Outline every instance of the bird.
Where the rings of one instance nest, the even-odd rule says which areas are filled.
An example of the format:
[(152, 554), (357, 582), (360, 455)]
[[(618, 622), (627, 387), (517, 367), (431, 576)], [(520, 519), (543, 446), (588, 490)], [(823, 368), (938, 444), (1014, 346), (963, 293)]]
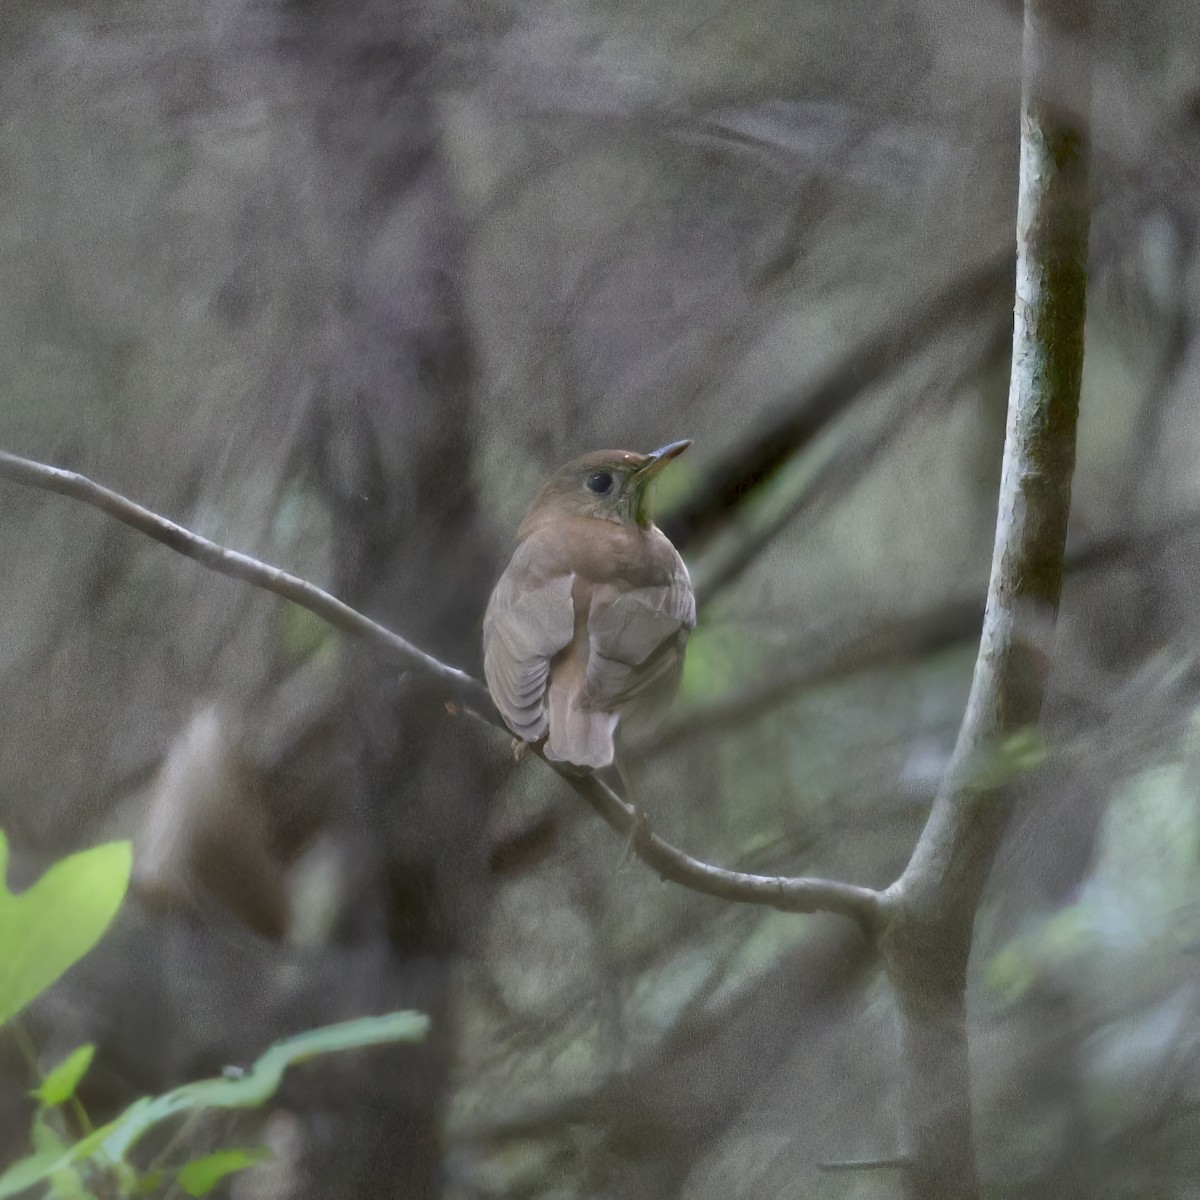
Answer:
[(696, 623), (695, 598), (687, 568), (676, 548), (648, 516), (648, 489), (661, 470), (692, 444), (682, 439), (647, 454), (605, 449), (583, 455), (554, 472), (538, 493), (519, 526), (516, 549), (492, 592), (483, 623), (484, 672), (489, 691), (508, 728), (524, 743), (539, 747), (546, 760), (595, 773), (614, 766), (623, 780), (618, 743), (634, 729), (647, 733), (664, 713), (679, 688), (688, 638)]

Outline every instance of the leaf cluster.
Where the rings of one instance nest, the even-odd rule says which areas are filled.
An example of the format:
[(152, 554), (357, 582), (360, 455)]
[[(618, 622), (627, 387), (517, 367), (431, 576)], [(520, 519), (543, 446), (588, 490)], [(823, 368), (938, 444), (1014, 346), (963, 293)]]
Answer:
[[(275, 1094), (288, 1067), (331, 1052), (424, 1038), (429, 1019), (417, 1012), (401, 1011), (324, 1026), (274, 1043), (247, 1069), (228, 1068), (224, 1076), (190, 1083), (161, 1094), (139, 1099), (110, 1121), (95, 1128), (76, 1093), (94, 1060), (95, 1044), (79, 1046), (45, 1074), (29, 1094), (37, 1103), (29, 1133), (33, 1151), (0, 1173), (0, 1200), (29, 1192), (51, 1200), (91, 1200), (162, 1195), (206, 1196), (227, 1176), (271, 1157), (265, 1146), (225, 1147), (183, 1162), (171, 1162), (174, 1139), (149, 1166), (138, 1162), (133, 1153), (146, 1134), (170, 1121), (210, 1111), (261, 1107)], [(132, 863), (131, 844), (113, 841), (60, 859), (24, 892), (12, 893), (7, 886), (8, 844), (0, 830), (0, 1025), (8, 1025), (35, 1063), (34, 1054), (14, 1018), (95, 946), (114, 920), (127, 891)]]

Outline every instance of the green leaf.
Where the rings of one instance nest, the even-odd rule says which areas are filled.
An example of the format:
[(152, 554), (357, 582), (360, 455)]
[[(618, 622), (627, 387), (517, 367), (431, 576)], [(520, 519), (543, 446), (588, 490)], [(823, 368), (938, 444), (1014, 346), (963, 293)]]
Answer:
[(112, 842), (69, 856), (54, 864), (30, 887), (18, 895), (9, 891), (6, 884), (8, 845), (0, 831), (0, 1025), (5, 1022), (56, 981), (97, 943), (112, 921), (124, 897), (132, 864), (130, 842)]
[(222, 1149), (190, 1162), (178, 1171), (178, 1183), (189, 1196), (198, 1197), (206, 1195), (228, 1175), (266, 1160), (272, 1156), (266, 1147)]
[(74, 1096), (77, 1086), (90, 1066), (95, 1052), (95, 1044), (87, 1044), (77, 1048), (47, 1074), (40, 1086), (32, 1091), (31, 1095), (46, 1106), (60, 1105)]
[(45, 1200), (96, 1200), (95, 1193), (88, 1189), (75, 1173), (67, 1168), (54, 1174), (49, 1191), (46, 1195)]
[(235, 1078), (217, 1078), (189, 1084), (160, 1095), (137, 1101), (106, 1128), (102, 1148), (110, 1158), (120, 1161), (137, 1141), (156, 1124), (176, 1114), (191, 1113), (213, 1108), (224, 1109), (260, 1106), (274, 1095), (288, 1067), (326, 1053), (388, 1042), (421, 1040), (428, 1028), (428, 1018), (418, 1013), (405, 1011), (339, 1023), (288, 1038), (271, 1046), (246, 1072)]
[(35, 1153), (41, 1153), (54, 1151), (60, 1153), (65, 1149), (67, 1144), (46, 1120), (44, 1114), (38, 1113), (35, 1117), (31, 1127), (31, 1140)]
[(48, 1152), (17, 1162), (0, 1176), (0, 1200), (11, 1197), (52, 1176), (55, 1172), (92, 1156), (109, 1168), (119, 1168), (135, 1143), (158, 1123), (177, 1115), (211, 1109), (225, 1109), (261, 1106), (275, 1093), (288, 1067), (331, 1052), (401, 1041), (416, 1042), (424, 1037), (430, 1023), (425, 1015), (407, 1010), (330, 1025), (285, 1039), (268, 1048), (248, 1070), (236, 1078), (217, 1078), (188, 1084), (158, 1096), (139, 1099), (108, 1124), (96, 1130), (61, 1153)]
[(0, 1175), (0, 1197), (12, 1197), (49, 1178), (58, 1170), (71, 1161), (71, 1150), (64, 1152), (60, 1149), (51, 1149), (39, 1151), (16, 1162)]
[(106, 1169), (110, 1169), (115, 1165), (103, 1152), (103, 1141), (114, 1125), (111, 1123), (92, 1132), (72, 1145), (60, 1150), (41, 1150), (25, 1159), (19, 1160), (0, 1175), (0, 1200), (17, 1195), (37, 1183), (53, 1177), (58, 1171), (93, 1157)]

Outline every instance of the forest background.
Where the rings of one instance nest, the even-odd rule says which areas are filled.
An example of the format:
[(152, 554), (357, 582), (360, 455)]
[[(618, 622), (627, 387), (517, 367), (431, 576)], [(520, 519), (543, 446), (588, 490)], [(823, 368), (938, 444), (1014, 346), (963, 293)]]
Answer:
[[(0, 447), (84, 472), (212, 539), (304, 575), (443, 659), (478, 674), (480, 616), (523, 509), (548, 471), (585, 449), (696, 440), (659, 488), (658, 511), (687, 557), (703, 601), (678, 709), (635, 764), (656, 831), (704, 860), (885, 887), (906, 864), (955, 744), (975, 660), (994, 531), (1011, 356), (1022, 14), (1010, 3), (492, 3), (283, 0), (8, 0), (0, 25)], [(851, 921), (732, 905), (660, 881), (540, 762), (513, 762), (508, 738), (449, 712), (429, 681), (269, 597), (216, 577), (80, 507), (5, 485), (0, 500), (0, 809), (17, 887), (80, 845), (132, 837), (135, 886), (107, 940), (28, 1013), (29, 1031), (46, 1063), (85, 1041), (99, 1047), (81, 1094), (95, 1113), (254, 1058), (276, 1038), (360, 1014), (414, 1007), (432, 1018), (425, 1042), (308, 1068), (263, 1111), (189, 1131), (198, 1141), (265, 1140), (274, 1158), (225, 1184), (238, 1197), (877, 1197), (898, 1195), (904, 1118), (894, 995)], [(1196, 238), (1200, 228), (1200, 14), (1180, 3), (1095, 5), (1087, 352), (1065, 581), (1038, 764), (1021, 774), (1019, 804), (977, 917), (967, 990), (977, 1154), (989, 1196), (1194, 1197), (1200, 1088), (1200, 673), (1196, 659), (1200, 508)], [(0, 1051), (0, 1165), (26, 1151), (28, 1066), (7, 1037)], [(779, 449), (771, 467), (707, 508), (702, 505), (766, 444)]]

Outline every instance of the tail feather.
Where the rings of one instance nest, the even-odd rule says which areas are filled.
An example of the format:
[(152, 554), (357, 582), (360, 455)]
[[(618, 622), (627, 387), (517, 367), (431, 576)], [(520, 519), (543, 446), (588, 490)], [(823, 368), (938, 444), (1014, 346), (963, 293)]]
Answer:
[(551, 684), (547, 698), (549, 713), (549, 737), (544, 752), (547, 759), (595, 769), (606, 767), (612, 764), (614, 757), (614, 735), (619, 719), (619, 715), (588, 708), (581, 704), (579, 692), (570, 688), (558, 687)]

